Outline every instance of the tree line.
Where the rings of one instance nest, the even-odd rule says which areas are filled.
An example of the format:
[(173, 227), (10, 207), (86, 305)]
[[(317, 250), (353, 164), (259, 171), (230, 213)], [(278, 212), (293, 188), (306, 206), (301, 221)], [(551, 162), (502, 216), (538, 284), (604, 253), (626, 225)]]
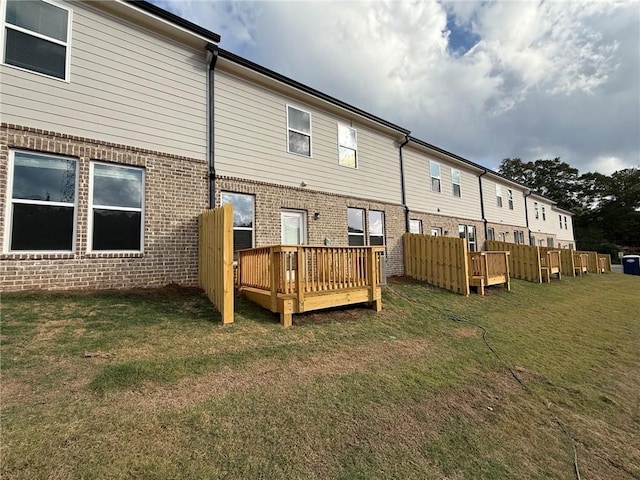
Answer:
[(623, 248), (640, 249), (640, 168), (630, 168), (617, 171), (610, 175), (604, 175), (597, 172), (589, 172), (582, 174), (575, 168), (557, 158), (524, 162), (518, 158), (507, 158), (502, 161), (498, 171), (502, 175), (515, 182), (530, 187), (533, 192), (555, 201), (558, 207), (571, 211), (574, 215), (574, 231), (577, 250), (589, 250), (612, 254), (612, 258), (617, 258), (617, 252)]

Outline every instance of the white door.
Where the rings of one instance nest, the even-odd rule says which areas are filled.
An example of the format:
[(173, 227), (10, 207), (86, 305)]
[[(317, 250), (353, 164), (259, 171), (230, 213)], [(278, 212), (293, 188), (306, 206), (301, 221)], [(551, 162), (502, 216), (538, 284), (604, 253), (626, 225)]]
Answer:
[(296, 211), (281, 211), (281, 240), (283, 245), (300, 245), (306, 243), (306, 212)]

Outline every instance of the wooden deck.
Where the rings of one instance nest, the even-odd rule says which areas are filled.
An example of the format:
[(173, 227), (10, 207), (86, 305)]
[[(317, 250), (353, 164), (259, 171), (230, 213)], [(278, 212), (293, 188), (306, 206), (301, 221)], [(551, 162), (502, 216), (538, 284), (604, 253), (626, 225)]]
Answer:
[(561, 271), (561, 252), (558, 250), (549, 250), (545, 252), (540, 251), (540, 264), (542, 279), (542, 281), (549, 283), (552, 275), (557, 275), (557, 279), (561, 279), (562, 274)]
[(574, 261), (574, 269), (577, 275), (581, 276), (588, 273), (588, 254), (581, 254), (573, 253)]
[(238, 251), (238, 262), (237, 285), (240, 292), (250, 300), (272, 311), (279, 313), (282, 325), (291, 327), (293, 314), (337, 306), (368, 302), (378, 311), (382, 309), (381, 294), (381, 269), (384, 247), (348, 247), (292, 246), (275, 245)]
[(503, 251), (487, 251), (483, 252), (468, 252), (469, 266), (469, 285), (477, 288), (479, 294), (484, 295), (484, 287), (493, 285), (505, 284), (508, 290), (510, 290), (510, 283), (509, 264), (508, 260), (509, 252)]

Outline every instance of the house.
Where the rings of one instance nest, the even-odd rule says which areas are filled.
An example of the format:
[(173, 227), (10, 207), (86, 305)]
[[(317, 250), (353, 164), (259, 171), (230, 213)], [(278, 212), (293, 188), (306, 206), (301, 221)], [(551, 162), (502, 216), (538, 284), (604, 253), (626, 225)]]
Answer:
[(552, 209), (553, 213), (552, 214), (552, 222), (555, 226), (556, 248), (564, 248), (575, 249), (575, 242), (572, 217), (573, 217), (572, 212), (560, 208), (553, 204)]
[(555, 202), (536, 194), (531, 193), (526, 196), (527, 208), (527, 215), (530, 232), (530, 244), (535, 246), (556, 247), (556, 225), (552, 210)]
[(224, 50), (220, 49), (214, 72), (213, 108), (214, 112), (215, 178), (216, 205), (232, 203), (234, 207), (234, 243), (236, 249), (275, 244), (352, 245), (386, 245), (387, 273), (393, 275), (403, 273), (402, 236), (405, 231), (404, 209), (401, 198), (401, 178), (398, 147), (409, 131)]
[(509, 180), (492, 171), (488, 170), (480, 179), (482, 200), (485, 215), (488, 240), (504, 241), (519, 244), (529, 244), (529, 230), (527, 223), (525, 204), (525, 195), (530, 191), (525, 187)]
[(37, 2), (2, 0), (0, 10), (3, 33), (0, 40), (1, 53), (0, 204), (4, 210), (0, 220), (0, 287), (4, 291), (35, 288), (115, 288), (171, 284), (197, 285), (197, 215), (208, 206), (209, 142), (208, 92), (211, 49), (221, 38), (216, 34), (145, 2), (71, 2), (64, 0), (44, 0)]

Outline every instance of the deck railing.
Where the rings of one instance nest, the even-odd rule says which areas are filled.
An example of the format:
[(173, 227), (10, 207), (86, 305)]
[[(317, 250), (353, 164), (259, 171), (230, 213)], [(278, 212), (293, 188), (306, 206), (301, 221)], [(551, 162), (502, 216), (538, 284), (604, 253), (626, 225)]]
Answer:
[(382, 270), (381, 266), (384, 247), (348, 247), (296, 246), (275, 245), (238, 251), (238, 285), (273, 291), (278, 294), (292, 294), (300, 292), (310, 293), (369, 286), (382, 284)]
[(575, 253), (573, 254), (574, 260), (574, 267), (579, 276), (588, 272), (588, 260), (589, 254)]
[(508, 275), (508, 252), (488, 251), (484, 252), (468, 252), (470, 264), (470, 272), (471, 276), (479, 276), (487, 279), (501, 276)]
[(545, 253), (541, 252), (540, 255), (541, 268), (548, 268), (552, 271), (560, 271), (561, 264), (560, 255), (560, 251), (554, 250), (550, 250)]

